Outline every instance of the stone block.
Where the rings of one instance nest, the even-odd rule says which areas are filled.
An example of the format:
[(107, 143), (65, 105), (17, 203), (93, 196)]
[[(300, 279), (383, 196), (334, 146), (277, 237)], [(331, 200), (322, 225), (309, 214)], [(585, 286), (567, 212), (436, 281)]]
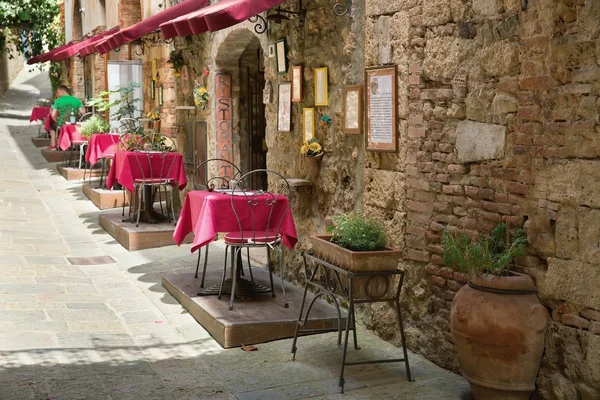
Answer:
[[(578, 235), (579, 243), (579, 259), (586, 262), (597, 264), (600, 257), (600, 210), (584, 210), (580, 216), (579, 221), (579, 231)], [(600, 275), (600, 266), (597, 271)]]
[(488, 76), (500, 76), (513, 75), (519, 72), (519, 55), (520, 47), (517, 43), (505, 41), (498, 41), (482, 49), (479, 56), (479, 63)]
[(452, 16), (449, 2), (446, 0), (423, 0), (422, 11), (422, 15), (423, 25), (428, 26), (432, 26), (445, 24), (452, 21)]
[(546, 186), (547, 199), (564, 205), (581, 206), (596, 208), (600, 208), (600, 185), (596, 184), (600, 181), (600, 161), (596, 160), (567, 160), (569, 161), (559, 162), (549, 167), (547, 171), (548, 181), (544, 182), (545, 178), (539, 174), (536, 178), (536, 186), (539, 186), (540, 190)]
[(470, 121), (461, 121), (456, 128), (456, 147), (458, 155), (458, 159), (462, 162), (470, 162), (494, 159), (501, 159), (504, 155), (505, 135), (506, 127), (499, 125), (487, 124)]
[(365, 4), (365, 12), (367, 16), (389, 15), (402, 10), (407, 10), (417, 5), (418, 1), (416, 0), (411, 0), (400, 2), (396, 2), (385, 0), (366, 0), (364, 4)]
[[(592, 264), (554, 258), (548, 258), (548, 269), (546, 274), (541, 276), (537, 283), (540, 290), (540, 297), (544, 299), (553, 299), (564, 300), (580, 304), (591, 308), (600, 309), (600, 293), (597, 289), (600, 285), (600, 266), (597, 264)], [(600, 373), (600, 364), (598, 370)]]
[(600, 321), (600, 311), (595, 310), (591, 309), (586, 309), (581, 312), (581, 315), (586, 318), (591, 320)]
[(501, 12), (503, 4), (501, 0), (473, 0), (473, 11), (477, 14), (486, 16), (490, 16), (498, 14)]
[(404, 174), (398, 172), (392, 171), (373, 169), (365, 169), (365, 203), (371, 205), (383, 208), (400, 209), (404, 198)]
[(492, 102), (491, 109), (491, 115), (498, 115), (516, 112), (518, 107), (518, 98), (514, 95), (507, 92), (499, 91), (495, 96)]
[(462, 64), (473, 57), (474, 53), (474, 49), (476, 45), (473, 40), (463, 39), (451, 37), (437, 37), (426, 42), (425, 51), (425, 57), (423, 63), (423, 74), (432, 80), (438, 81), (454, 78)]

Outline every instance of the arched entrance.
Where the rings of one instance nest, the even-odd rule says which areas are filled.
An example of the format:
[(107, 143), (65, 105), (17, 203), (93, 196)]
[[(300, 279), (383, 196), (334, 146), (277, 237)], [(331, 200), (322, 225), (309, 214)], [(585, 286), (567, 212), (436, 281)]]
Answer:
[[(262, 100), (262, 93), (265, 83), (264, 72), (263, 51), (259, 40), (250, 30), (243, 29), (230, 33), (219, 48), (219, 52), (215, 61), (219, 70), (230, 74), (232, 79), (232, 98), (233, 102), (234, 136), (237, 132), (239, 140), (234, 140), (234, 160), (239, 166), (243, 173), (253, 170), (266, 168), (267, 164), (266, 129), (265, 106)], [(252, 182), (253, 189), (267, 189), (267, 181)]]

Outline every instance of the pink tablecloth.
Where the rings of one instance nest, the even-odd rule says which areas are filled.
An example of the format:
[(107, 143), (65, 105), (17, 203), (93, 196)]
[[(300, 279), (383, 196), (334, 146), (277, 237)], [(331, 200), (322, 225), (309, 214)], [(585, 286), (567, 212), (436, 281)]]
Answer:
[[(192, 252), (214, 240), (216, 233), (233, 232), (240, 232), (240, 226), (233, 211), (230, 194), (197, 190), (188, 192), (173, 236), (176, 243), (180, 245), (188, 234), (193, 231), (195, 236), (192, 245)], [(290, 209), (283, 218), (280, 230), (283, 244), (289, 248), (293, 248), (298, 240), (294, 221)], [(244, 230), (252, 230), (251, 211), (246, 196), (234, 196), (235, 206)], [(287, 197), (281, 196), (274, 207), (271, 219), (271, 228), (275, 228), (280, 221), (283, 213), (286, 209), (289, 201)], [(268, 198), (264, 196), (256, 197), (259, 203), (253, 208), (255, 221), (263, 221), (266, 225), (270, 209), (268, 206), (260, 207), (261, 197)], [(260, 226), (257, 223), (256, 230), (266, 230), (266, 226)]]
[[(132, 192), (135, 190), (134, 183), (134, 179), (151, 178), (169, 178), (178, 184), (179, 189), (183, 189), (187, 184), (187, 179), (182, 155), (179, 153), (168, 153), (163, 164), (162, 153), (152, 153), (125, 151), (116, 151), (115, 157), (108, 174), (106, 182), (107, 187), (110, 188), (117, 182), (127, 189)], [(173, 161), (172, 168), (170, 162)]]
[(45, 107), (37, 106), (32, 109), (32, 110), (30, 118), (30, 122), (35, 121), (41, 121), (45, 119), (49, 116), (50, 111), (50, 107)]
[(73, 142), (87, 142), (87, 138), (83, 137), (77, 130), (77, 125), (63, 125), (60, 130), (60, 135), (58, 141), (58, 145), (64, 152), (71, 146)]
[(116, 153), (119, 142), (120, 135), (116, 134), (94, 134), (90, 137), (88, 148), (85, 155), (86, 159), (91, 165), (95, 165), (99, 159), (103, 158), (110, 154), (114, 155)]

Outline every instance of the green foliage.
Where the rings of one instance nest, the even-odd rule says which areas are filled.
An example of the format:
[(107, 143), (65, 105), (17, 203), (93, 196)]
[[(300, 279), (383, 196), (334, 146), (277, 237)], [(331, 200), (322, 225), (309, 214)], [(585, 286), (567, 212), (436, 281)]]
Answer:
[(457, 268), (462, 272), (474, 275), (482, 274), (503, 275), (507, 274), (516, 257), (524, 255), (526, 246), (528, 242), (525, 232), (521, 229), (516, 230), (515, 234), (511, 237), (504, 223), (499, 223), (489, 235), (482, 237), (477, 241), (473, 241), (465, 232), (455, 236), (445, 229), (442, 236), (443, 256), (443, 263), (448, 266)]
[(328, 232), (333, 234), (331, 242), (353, 251), (375, 251), (384, 250), (387, 242), (387, 239), (382, 222), (365, 216), (361, 213), (355, 212), (351, 212), (333, 218), (334, 226), (328, 228)]
[(184, 65), (184, 60), (182, 52), (179, 50), (174, 50), (170, 52), (169, 58), (167, 62), (171, 64), (172, 64), (173, 68), (178, 75), (181, 71), (181, 69)]
[(95, 114), (90, 117), (90, 118), (83, 122), (78, 130), (83, 136), (88, 138), (92, 136), (91, 135), (99, 133), (105, 133), (109, 132), (110, 127), (107, 121), (99, 116)]
[[(16, 51), (23, 54), (26, 59), (43, 53), (58, 46), (62, 43), (62, 31), (60, 28), (59, 17), (60, 13), (59, 6), (60, 0), (0, 0), (0, 27), (9, 31), (10, 43), (15, 47)], [(29, 40), (29, 46), (24, 46), (21, 39), (23, 35), (28, 36)], [(14, 55), (9, 51), (9, 57), (13, 59)]]
[[(96, 111), (104, 112), (109, 110), (113, 107), (117, 107), (116, 111), (111, 118), (116, 121), (126, 118), (134, 118), (135, 113), (141, 111), (136, 105), (142, 100), (138, 98), (134, 98), (134, 91), (140, 84), (135, 82), (131, 82), (126, 85), (122, 86), (115, 90), (109, 91), (103, 91), (98, 94), (98, 96), (89, 100), (86, 105), (95, 107)], [(133, 120), (129, 120), (125, 122), (126, 131), (133, 132), (139, 127)], [(118, 98), (114, 100), (110, 100), (110, 94), (119, 94)]]

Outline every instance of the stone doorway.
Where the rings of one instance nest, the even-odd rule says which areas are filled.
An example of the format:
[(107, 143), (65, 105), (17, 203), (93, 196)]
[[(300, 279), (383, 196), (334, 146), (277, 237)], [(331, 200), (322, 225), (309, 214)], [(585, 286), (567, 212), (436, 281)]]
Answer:
[[(239, 100), (240, 128), (240, 154), (241, 168), (244, 173), (256, 169), (266, 169), (267, 165), (266, 161), (267, 151), (265, 135), (266, 130), (265, 107), (262, 100), (262, 91), (265, 85), (264, 68), (261, 69), (263, 56), (259, 40), (255, 37), (246, 48), (240, 57), (239, 62), (240, 91)], [(267, 189), (267, 181), (252, 182), (253, 189)]]

